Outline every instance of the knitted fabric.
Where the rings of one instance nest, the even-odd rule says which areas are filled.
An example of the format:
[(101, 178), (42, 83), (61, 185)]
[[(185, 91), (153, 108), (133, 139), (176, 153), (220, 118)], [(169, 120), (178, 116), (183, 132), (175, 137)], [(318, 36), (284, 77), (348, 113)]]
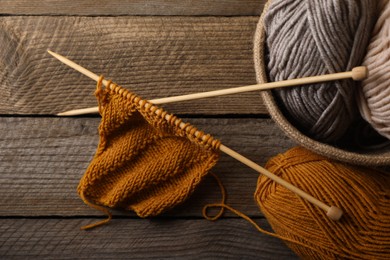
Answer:
[(101, 79), (98, 85), (97, 96), (99, 103), (99, 108), (102, 118), (99, 128), (100, 136), (100, 142), (95, 155), (79, 184), (78, 189), (79, 194), (88, 205), (92, 204), (135, 211), (138, 216), (143, 217), (155, 216), (185, 201), (191, 194), (203, 178), (216, 163), (219, 157), (219, 141), (199, 131), (190, 124), (185, 124), (175, 116), (171, 115), (123, 88), (112, 83), (105, 89), (101, 89)]

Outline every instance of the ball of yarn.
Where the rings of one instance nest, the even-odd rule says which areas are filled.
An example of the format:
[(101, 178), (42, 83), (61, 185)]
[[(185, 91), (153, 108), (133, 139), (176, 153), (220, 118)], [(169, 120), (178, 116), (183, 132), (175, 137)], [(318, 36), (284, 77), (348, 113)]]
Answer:
[(389, 139), (390, 139), (390, 2), (387, 0), (381, 2), (381, 13), (376, 23), (368, 49), (363, 64), (367, 66), (370, 72), (368, 78), (363, 81), (361, 88), (359, 88), (358, 102), (360, 111), (363, 118), (371, 124), (377, 131), (379, 133)]
[(360, 167), (347, 166), (337, 162), (332, 162), (301, 147), (296, 147), (271, 159), (266, 166), (269, 170), (327, 204), (337, 206), (343, 210), (344, 214), (339, 221), (334, 221), (326, 217), (326, 212), (303, 199), (278, 184), (263, 176), (259, 176), (255, 199), (276, 233), (285, 238), (289, 247), (302, 258), (317, 259), (388, 259), (390, 252), (390, 174)]
[[(267, 38), (266, 42), (268, 51), (268, 74), (270, 81), (277, 81), (302, 77), (347, 71), (360, 64), (370, 37), (369, 32), (373, 24), (372, 19), (375, 12), (375, 1), (369, 0), (342, 0), (338, 1), (330, 0), (272, 0), (264, 19), (264, 24)], [(353, 80), (344, 80), (319, 84), (280, 89), (273, 92), (285, 115), (295, 127), (307, 135), (317, 140), (327, 142), (333, 142), (342, 137), (346, 130), (357, 114), (356, 103), (354, 99), (355, 89)]]

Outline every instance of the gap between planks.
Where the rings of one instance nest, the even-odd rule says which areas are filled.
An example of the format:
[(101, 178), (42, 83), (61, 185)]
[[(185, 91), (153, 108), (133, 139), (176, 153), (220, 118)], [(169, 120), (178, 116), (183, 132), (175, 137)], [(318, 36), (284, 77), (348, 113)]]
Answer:
[[(84, 219), (61, 220), (51, 219), (37, 219), (33, 220), (25, 219), (16, 220), (8, 219), (2, 219), (0, 227), (0, 254), (4, 257), (15, 257), (40, 256), (52, 259), (80, 259), (105, 258), (116, 259), (141, 258), (175, 258), (179, 259), (212, 258), (275, 259), (298, 259), (280, 240), (260, 233), (245, 220), (233, 219), (224, 219), (214, 222), (210, 222), (206, 220), (144, 220), (115, 220), (104, 226), (88, 231), (82, 231), (78, 228), (90, 222)], [(269, 224), (264, 220), (257, 221), (263, 228), (270, 230)]]
[[(63, 216), (82, 215), (101, 216), (101, 213), (86, 206), (77, 195), (76, 188), (96, 149), (98, 142), (98, 132), (99, 118), (37, 118), (23, 117), (17, 118), (5, 117), (0, 119), (0, 216), (41, 216), (50, 215)], [(182, 118), (214, 136), (262, 165), (271, 157), (292, 147), (294, 143), (286, 137), (270, 119), (210, 119), (194, 118), (190, 119)], [(226, 156), (222, 156), (213, 170), (222, 180), (227, 190), (228, 196), (228, 204), (252, 216), (262, 216), (253, 198), (257, 182), (258, 174), (240, 163)], [(219, 188), (212, 177), (207, 177), (187, 202), (181, 206), (169, 212), (168, 216), (201, 216), (201, 209), (205, 204), (219, 202), (221, 197)]]

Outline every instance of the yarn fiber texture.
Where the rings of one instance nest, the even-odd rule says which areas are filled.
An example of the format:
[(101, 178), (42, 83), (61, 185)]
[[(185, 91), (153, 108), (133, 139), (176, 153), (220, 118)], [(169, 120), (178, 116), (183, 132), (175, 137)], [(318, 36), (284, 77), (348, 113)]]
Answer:
[[(339, 1), (329, 0), (272, 0), (264, 19), (264, 23), (268, 53), (268, 74), (270, 81), (279, 81), (289, 79), (347, 71), (360, 64), (364, 56), (366, 47), (368, 43), (375, 13), (375, 1), (369, 0), (343, 0)], [(351, 79), (332, 82), (280, 89), (273, 92), (285, 115), (300, 131), (317, 140), (330, 143), (336, 141), (342, 137), (357, 115), (355, 96), (356, 85)]]
[(296, 254), (305, 259), (388, 259), (390, 254), (390, 174), (362, 167), (355, 167), (332, 161), (300, 147), (296, 147), (269, 160), (266, 167), (270, 171), (327, 204), (336, 206), (342, 209), (344, 214), (339, 221), (330, 220), (324, 211), (320, 209), (264, 176), (260, 175), (255, 194), (255, 199), (275, 232), (282, 237), (302, 243), (300, 245), (290, 241), (286, 243)]
[[(374, 166), (378, 166), (382, 165), (386, 166), (390, 165), (390, 151), (384, 147), (362, 151), (358, 151), (351, 149), (349, 143), (344, 146), (339, 146), (339, 142), (333, 144), (322, 142), (311, 137), (297, 128), (296, 123), (291, 120), (288, 120), (284, 111), (282, 111), (280, 102), (278, 103), (272, 91), (268, 90), (260, 93), (264, 103), (268, 111), (272, 118), (288, 137), (289, 137), (300, 145), (310, 150), (332, 159), (357, 165)], [(267, 59), (266, 42), (267, 36), (265, 30), (264, 19), (268, 12), (269, 7), (273, 1), (270, 0), (265, 4), (263, 12), (259, 19), (254, 37), (254, 66), (256, 73), (256, 79), (258, 83), (265, 83), (269, 82), (269, 78), (267, 70)], [(357, 123), (358, 124), (363, 121), (362, 117)], [(376, 130), (372, 129), (369, 129), (369, 133)], [(355, 126), (352, 124), (351, 129)], [(364, 127), (363, 131), (368, 128)], [(344, 140), (345, 136), (341, 139)], [(367, 122), (365, 125), (369, 125)]]
[(386, 0), (382, 0), (379, 5), (380, 7), (381, 13), (376, 23), (366, 55), (364, 59), (363, 65), (367, 66), (370, 72), (368, 78), (363, 81), (361, 88), (359, 88), (358, 99), (359, 109), (363, 118), (373, 126), (378, 133), (379, 133), (390, 140), (390, 1)]
[[(133, 210), (138, 216), (143, 217), (155, 216), (185, 201), (192, 193), (203, 178), (216, 163), (219, 157), (219, 148), (220, 142), (209, 135), (205, 135), (190, 124), (180, 127), (181, 120), (121, 87), (114, 84), (105, 89), (101, 89), (101, 80), (98, 86), (97, 95), (102, 119), (99, 127), (100, 141), (95, 155), (80, 182), (78, 188), (78, 192), (82, 199), (90, 206), (96, 205)], [(199, 135), (194, 136), (197, 130)]]

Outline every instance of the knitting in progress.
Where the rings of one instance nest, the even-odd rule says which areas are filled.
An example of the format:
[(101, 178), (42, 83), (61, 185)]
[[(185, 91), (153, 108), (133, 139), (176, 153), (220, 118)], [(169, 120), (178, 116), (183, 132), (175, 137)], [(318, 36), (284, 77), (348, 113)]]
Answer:
[[(118, 86), (103, 89), (100, 79), (96, 93), (102, 118), (99, 128), (100, 140), (96, 154), (82, 178), (78, 187), (78, 191), (82, 199), (89, 205), (105, 212), (110, 216), (109, 212), (104, 208), (96, 205), (133, 210), (140, 217), (155, 216), (185, 201), (217, 161), (219, 156), (218, 149), (220, 142), (212, 137), (204, 134), (195, 136), (196, 128), (188, 123), (183, 129), (179, 127), (181, 120), (172, 115), (170, 120), (166, 120), (167, 112), (141, 99), (134, 94)], [(87, 229), (105, 223), (111, 218), (89, 226), (83, 227)]]
[[(291, 184), (229, 148), (223, 145), (216, 139), (199, 131), (194, 127), (151, 103), (142, 99), (125, 89), (109, 81), (104, 81), (102, 75), (98, 80), (96, 94), (102, 119), (99, 129), (100, 135), (100, 142), (95, 156), (88, 168), (78, 187), (79, 194), (85, 203), (108, 214), (107, 219), (83, 228), (88, 229), (108, 222), (111, 218), (111, 214), (105, 206), (112, 208), (121, 208), (135, 211), (139, 217), (155, 216), (183, 202), (193, 191), (210, 169), (218, 160), (218, 150), (223, 152), (276, 182), (301, 197), (325, 211), (327, 217), (337, 222), (342, 216), (343, 212), (340, 208), (323, 203), (311, 195)], [(107, 88), (102, 89), (103, 81)]]
[[(226, 204), (226, 196), (221, 182), (217, 179), (222, 191), (222, 202), (206, 205), (203, 212), (206, 219), (216, 220), (222, 215), (223, 209), (227, 209), (249, 221), (261, 232), (283, 239), (292, 250), (302, 258), (317, 259), (387, 259), (390, 254), (390, 175), (382, 171), (348, 165), (331, 160), (299, 146), (271, 159), (267, 164), (268, 172), (246, 158), (240, 157), (245, 164), (261, 173), (258, 179), (254, 199), (272, 227), (274, 232), (265, 230), (248, 217)], [(110, 215), (108, 219), (83, 227), (87, 229), (109, 222), (111, 214), (106, 207), (132, 210), (141, 218), (156, 216), (184, 202), (192, 193), (217, 162), (220, 150), (237, 159), (237, 153), (223, 146), (219, 141), (161, 109), (152, 101), (147, 101), (111, 82), (106, 83), (99, 77), (96, 94), (102, 119), (99, 127), (100, 141), (95, 155), (78, 186), (78, 193), (85, 203)], [(268, 2), (257, 29), (255, 40), (255, 63), (258, 82), (277, 81), (347, 71), (360, 64), (364, 57), (374, 23), (373, 17), (376, 12), (376, 2), (369, 0), (348, 0), (342, 1), (320, 0), (273, 0)], [(390, 152), (374, 151), (370, 154), (346, 152), (340, 149), (352, 146), (353, 138), (357, 138), (363, 148), (370, 146), (378, 134), (370, 124), (385, 137), (390, 126), (384, 124), (389, 111), (388, 84), (374, 68), (382, 66), (371, 60), (383, 63), (389, 60), (385, 45), (374, 37), (371, 41), (365, 64), (374, 72), (361, 88), (351, 80), (340, 80), (269, 91), (270, 99), (265, 99), (265, 103), (275, 121), (284, 124), (284, 131), (310, 149), (318, 150), (339, 160), (362, 165), (390, 165)], [(373, 35), (388, 35), (387, 17), (379, 18)], [(206, 213), (209, 207), (220, 208), (220, 212), (213, 218)], [(358, 109), (357, 95), (365, 101)], [(359, 115), (359, 108), (369, 124)], [(382, 16), (389, 16), (389, 12), (384, 10)], [(382, 136), (377, 143), (382, 146)], [(88, 72), (91, 78), (98, 76)], [(291, 125), (283, 123), (285, 118)]]
[(381, 12), (375, 26), (367, 52), (363, 63), (370, 69), (370, 74), (368, 78), (364, 80), (361, 87), (358, 92), (358, 103), (361, 114), (365, 120), (371, 124), (375, 129), (379, 133), (390, 140), (390, 1), (386, 0), (381, 0), (379, 5)]
[[(264, 26), (266, 35), (268, 74), (270, 81), (277, 81), (313, 75), (319, 75), (341, 71), (349, 70), (353, 67), (361, 64), (370, 35), (371, 28), (376, 5), (375, 1), (369, 0), (345, 0), (341, 1), (325, 0), (271, 0), (264, 18)], [(355, 82), (347, 80), (277, 90), (273, 91), (276, 99), (287, 118), (300, 130), (312, 138), (325, 142), (334, 142), (341, 138), (356, 117), (357, 111), (355, 100)]]
[(284, 188), (261, 175), (258, 180), (255, 199), (275, 232), (284, 240), (291, 249), (301, 257), (305, 259), (388, 259), (390, 254), (390, 174), (368, 168), (345, 165), (315, 154), (301, 147), (296, 147), (269, 160), (266, 166), (267, 169), (301, 188), (310, 192), (323, 201), (334, 204), (345, 210), (345, 215), (340, 221), (335, 222), (323, 217), (323, 213)]

